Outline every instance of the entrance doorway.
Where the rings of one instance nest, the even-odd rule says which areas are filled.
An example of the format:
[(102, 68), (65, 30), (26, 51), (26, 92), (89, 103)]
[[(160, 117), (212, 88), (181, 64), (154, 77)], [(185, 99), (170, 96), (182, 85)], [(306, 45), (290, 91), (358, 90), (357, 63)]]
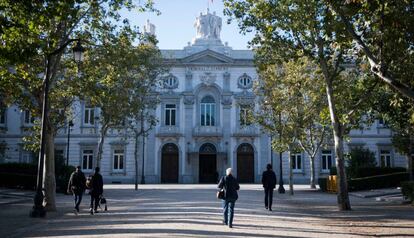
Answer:
[(217, 160), (216, 162), (217, 154), (216, 148), (213, 144), (209, 143), (205, 143), (207, 144), (203, 144), (200, 148), (199, 155), (199, 182), (202, 183), (216, 183), (218, 178), (217, 167)]
[(253, 183), (254, 181), (254, 152), (253, 148), (250, 144), (244, 143), (239, 146), (237, 150), (237, 178), (240, 183)]
[(161, 183), (178, 183), (179, 163), (178, 147), (174, 144), (170, 143), (164, 145), (162, 149), (161, 170)]

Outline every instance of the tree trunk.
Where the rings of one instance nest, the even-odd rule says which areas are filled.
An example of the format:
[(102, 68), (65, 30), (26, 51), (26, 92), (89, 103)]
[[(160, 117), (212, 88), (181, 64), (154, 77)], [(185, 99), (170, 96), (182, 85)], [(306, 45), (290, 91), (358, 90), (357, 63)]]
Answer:
[(97, 166), (100, 167), (100, 163), (102, 158), (103, 150), (104, 141), (108, 128), (106, 125), (103, 125), (103, 127), (101, 129), (100, 137), (98, 145), (97, 162)]
[(315, 178), (315, 158), (314, 156), (310, 156), (310, 186), (312, 189), (316, 189)]
[(293, 186), (293, 162), (291, 156), (291, 154), (290, 149), (288, 153), (289, 159), (289, 193), (290, 195), (294, 195)]
[(138, 150), (139, 138), (139, 134), (137, 133), (135, 133), (135, 149), (134, 153), (135, 165), (135, 190), (138, 190)]
[(54, 148), (54, 135), (53, 130), (49, 128), (46, 133), (45, 142), (46, 143), (43, 176), (43, 190), (44, 194), (43, 205), (47, 211), (56, 211), (56, 186), (55, 171)]
[(326, 89), (331, 121), (333, 128), (333, 133), (335, 145), (336, 161), (338, 176), (337, 184), (338, 188), (338, 205), (340, 210), (351, 210), (351, 208), (348, 191), (345, 169), (344, 161), (343, 144), (343, 129), (341, 124), (337, 115), (335, 103), (334, 99), (332, 82), (331, 78), (327, 75), (325, 75), (326, 85)]
[(413, 155), (412, 157), (413, 151), (413, 142), (414, 138), (412, 134), (412, 130), (410, 126), (409, 131), (409, 148), (407, 156), (408, 168), (410, 182), (414, 180), (413, 169)]

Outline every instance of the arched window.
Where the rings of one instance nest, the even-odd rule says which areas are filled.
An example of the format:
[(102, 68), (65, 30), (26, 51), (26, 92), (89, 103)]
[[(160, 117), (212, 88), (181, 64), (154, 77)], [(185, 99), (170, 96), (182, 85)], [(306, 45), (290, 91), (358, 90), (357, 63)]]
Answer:
[(210, 96), (205, 96), (201, 101), (200, 113), (201, 117), (201, 126), (214, 126), (215, 124), (215, 102), (214, 98)]

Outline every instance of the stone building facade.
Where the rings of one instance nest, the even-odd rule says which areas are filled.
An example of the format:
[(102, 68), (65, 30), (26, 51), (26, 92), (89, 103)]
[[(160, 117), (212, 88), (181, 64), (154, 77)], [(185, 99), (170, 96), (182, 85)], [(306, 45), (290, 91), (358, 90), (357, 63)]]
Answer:
[[(146, 183), (215, 183), (218, 176), (224, 175), (226, 168), (232, 167), (240, 182), (251, 183), (259, 183), (266, 164), (273, 162), (277, 174), (280, 174), (278, 153), (271, 155), (270, 138), (257, 126), (250, 123), (247, 116), (257, 105), (257, 97), (253, 94), (252, 86), (257, 77), (253, 61), (253, 52), (249, 50), (233, 50), (227, 43), (223, 44), (220, 38), (222, 18), (208, 12), (197, 17), (195, 25), (196, 29), (196, 38), (181, 50), (161, 50), (166, 63), (171, 66), (169, 74), (164, 80), (164, 85), (160, 90), (160, 102), (155, 111), (159, 122), (139, 147), (138, 175), (140, 179), (143, 171)], [(65, 127), (60, 130), (55, 140), (55, 156), (66, 158), (68, 149), (70, 165), (81, 165), (86, 173), (91, 173), (96, 161), (99, 127), (99, 121), (95, 119), (99, 112), (99, 108), (90, 107), (80, 100), (73, 105), (76, 117), (71, 128)], [(126, 139), (115, 131), (110, 131), (105, 141), (101, 166), (101, 171), (107, 183), (132, 183), (135, 178), (134, 139)], [(31, 162), (36, 155), (23, 149), (22, 137), (25, 128), (33, 125), (33, 119), (29, 112), (21, 111), (15, 105), (2, 111), (0, 118), (0, 162)], [(379, 165), (397, 167), (406, 167), (407, 163), (404, 156), (397, 153), (391, 144), (392, 131), (379, 121), (367, 128), (351, 131), (349, 142), (345, 146), (346, 151), (353, 146), (365, 146), (375, 153)], [(334, 165), (334, 154), (333, 145), (324, 145), (316, 159), (316, 177), (328, 175), (330, 167)], [(294, 162), (294, 181), (300, 183), (309, 182), (310, 164), (305, 152), (292, 155)], [(286, 178), (288, 174), (288, 153), (284, 153), (282, 161)], [(147, 22), (146, 31), (151, 34), (155, 34), (155, 27)], [(70, 141), (68, 145), (68, 129), (71, 130)]]

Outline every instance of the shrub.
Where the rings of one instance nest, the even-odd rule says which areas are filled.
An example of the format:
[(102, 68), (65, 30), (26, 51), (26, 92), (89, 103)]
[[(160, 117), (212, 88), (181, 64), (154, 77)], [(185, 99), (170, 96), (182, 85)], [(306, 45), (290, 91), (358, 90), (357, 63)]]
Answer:
[(327, 178), (318, 178), (318, 183), (321, 191), (326, 192), (327, 190)]
[(347, 157), (347, 173), (350, 179), (351, 178), (357, 178), (362, 176), (358, 176), (358, 170), (362, 168), (371, 168), (376, 166), (376, 160), (375, 155), (373, 152), (366, 148), (360, 147), (354, 147), (356, 148), (352, 148), (348, 156)]
[(337, 167), (335, 166), (336, 167), (331, 167), (330, 170), (330, 175), (337, 175)]
[(391, 174), (374, 176), (361, 178), (351, 179), (348, 182), (348, 187), (350, 191), (360, 190), (375, 189), (383, 188), (394, 187), (400, 186), (402, 181), (408, 180), (409, 176), (409, 173), (405, 172), (401, 172), (399, 173), (395, 173)]
[(73, 171), (75, 171), (75, 167), (68, 165), (70, 166), (65, 166), (67, 165), (63, 166), (62, 166), (59, 171), (56, 171), (56, 190), (57, 192), (66, 193), (67, 188), (70, 176)]
[(414, 206), (414, 181), (405, 181), (401, 183), (401, 191), (404, 198), (409, 199), (411, 203), (413, 203)]

